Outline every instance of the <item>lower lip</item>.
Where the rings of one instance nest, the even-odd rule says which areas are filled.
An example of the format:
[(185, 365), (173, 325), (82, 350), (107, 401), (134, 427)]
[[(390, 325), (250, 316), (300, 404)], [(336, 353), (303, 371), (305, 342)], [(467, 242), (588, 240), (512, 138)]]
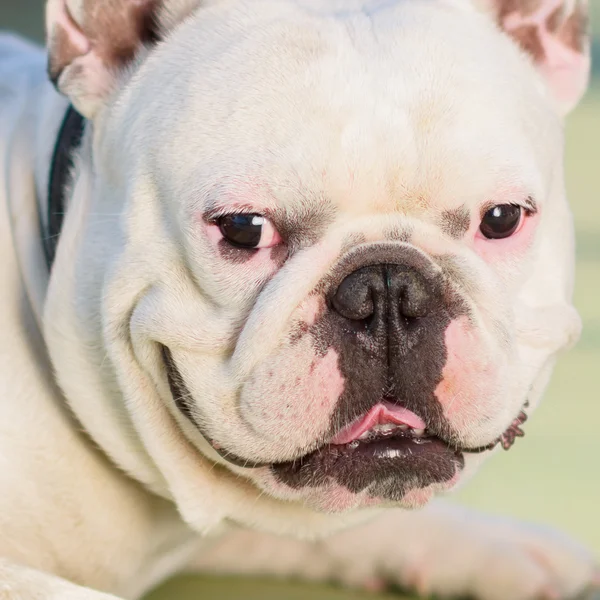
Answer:
[[(445, 442), (434, 436), (416, 438), (408, 432), (402, 432), (391, 436), (386, 436), (363, 442), (356, 440), (344, 445), (328, 445), (298, 460), (274, 465), (270, 468), (277, 479), (292, 488), (298, 488), (323, 485), (329, 482), (340, 484), (356, 493), (374, 490), (386, 482), (393, 481), (397, 489), (422, 488), (432, 484), (444, 484), (456, 477), (465, 464), (462, 452), (451, 449)], [(378, 495), (382, 494), (378, 491), (374, 491)], [(395, 493), (394, 501), (398, 499)]]

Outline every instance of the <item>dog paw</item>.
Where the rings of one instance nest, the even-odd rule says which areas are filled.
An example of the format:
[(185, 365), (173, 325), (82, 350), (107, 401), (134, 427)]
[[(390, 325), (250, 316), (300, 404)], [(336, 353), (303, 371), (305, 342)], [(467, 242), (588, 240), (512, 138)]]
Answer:
[(592, 554), (567, 537), (549, 530), (505, 520), (496, 520), (460, 509), (445, 507), (435, 511), (420, 511), (395, 518), (391, 515), (375, 521), (355, 532), (338, 537), (332, 548), (337, 560), (339, 578), (346, 585), (366, 589), (379, 590), (386, 585), (418, 592), (422, 596), (443, 599), (467, 598), (477, 600), (600, 600), (600, 572)]
[(600, 600), (600, 573), (593, 557), (589, 552), (565, 536), (532, 526), (482, 522), (469, 524), (465, 533), (452, 539), (442, 540), (422, 549), (408, 564), (405, 571), (404, 583), (426, 597), (432, 595), (442, 598), (454, 598), (467, 597), (481, 600)]

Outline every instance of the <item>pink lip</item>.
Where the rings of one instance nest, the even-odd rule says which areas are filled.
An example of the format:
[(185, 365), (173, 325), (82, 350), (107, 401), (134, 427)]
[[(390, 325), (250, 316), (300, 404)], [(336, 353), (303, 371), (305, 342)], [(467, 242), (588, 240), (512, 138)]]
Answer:
[(404, 424), (414, 429), (425, 429), (426, 425), (423, 420), (410, 410), (385, 401), (383, 401), (375, 406), (365, 415), (338, 433), (333, 439), (331, 443), (337, 445), (341, 445), (346, 444), (358, 438), (368, 430), (376, 425), (380, 425), (392, 423), (400, 425)]

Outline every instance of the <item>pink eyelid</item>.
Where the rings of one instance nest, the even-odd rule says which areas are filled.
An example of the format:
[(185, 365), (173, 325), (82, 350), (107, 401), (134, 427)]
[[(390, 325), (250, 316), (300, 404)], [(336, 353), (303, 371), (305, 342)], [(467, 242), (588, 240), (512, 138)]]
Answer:
[(266, 248), (270, 248), (279, 245), (282, 241), (280, 234), (272, 223), (268, 218), (264, 217), (263, 229), (260, 242), (256, 248), (259, 249)]

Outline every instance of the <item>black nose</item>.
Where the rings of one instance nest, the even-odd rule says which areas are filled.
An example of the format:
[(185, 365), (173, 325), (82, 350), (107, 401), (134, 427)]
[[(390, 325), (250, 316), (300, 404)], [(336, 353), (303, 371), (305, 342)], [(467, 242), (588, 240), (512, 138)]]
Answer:
[(334, 293), (331, 302), (333, 309), (344, 318), (353, 321), (379, 322), (391, 324), (400, 320), (405, 323), (426, 317), (435, 303), (436, 297), (434, 286), (418, 269), (410, 266), (387, 264), (379, 264), (358, 269), (345, 278)]

